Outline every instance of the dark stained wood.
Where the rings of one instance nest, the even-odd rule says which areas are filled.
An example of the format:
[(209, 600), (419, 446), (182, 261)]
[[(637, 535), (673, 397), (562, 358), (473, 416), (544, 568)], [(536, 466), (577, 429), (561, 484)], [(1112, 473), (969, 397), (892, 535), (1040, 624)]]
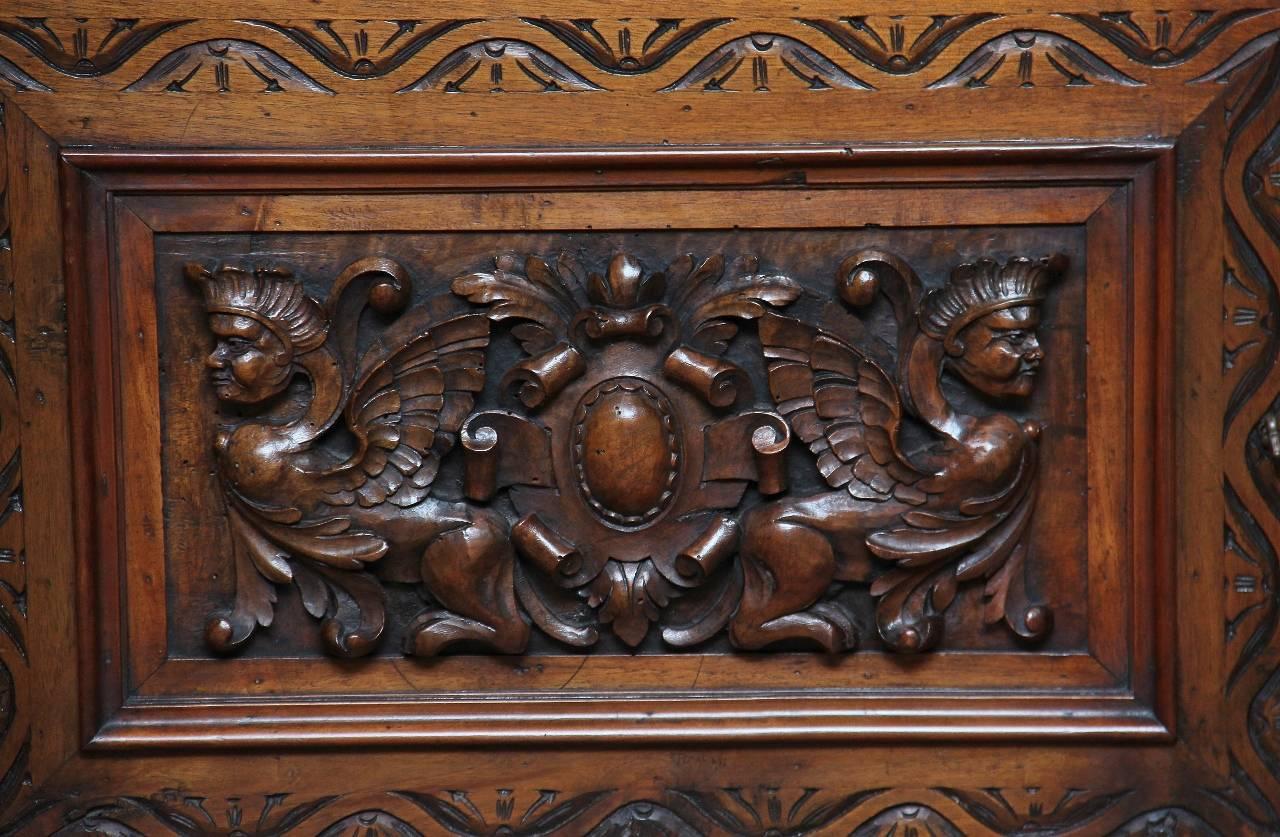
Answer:
[(213, 2), (195, 10), (147, 0), (15, 0), (0, 18), (0, 833), (438, 834), (1280, 834), (1280, 342), (1280, 9), (1250, 0), (938, 4), (654, 0), (641, 6), (550, 0), (535, 6), (474, 0), (431, 9), (401, 0)]

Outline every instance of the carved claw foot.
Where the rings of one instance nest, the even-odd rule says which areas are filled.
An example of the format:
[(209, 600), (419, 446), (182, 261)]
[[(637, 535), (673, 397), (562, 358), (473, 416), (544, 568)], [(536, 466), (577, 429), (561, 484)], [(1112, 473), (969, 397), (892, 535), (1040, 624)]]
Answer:
[(416, 618), (408, 634), (408, 652), (422, 655), (432, 655), (455, 643), (476, 642), (497, 653), (521, 653), (527, 644), (530, 627), (521, 615), (516, 602), (514, 584), (514, 554), (503, 518), (486, 509), (472, 509), (472, 523), (437, 537), (425, 550), (421, 564), (422, 579), (442, 609), (427, 611)]
[(498, 653), (514, 654), (523, 651), (528, 639), (528, 626), (524, 624), (524, 630), (497, 630), (489, 625), (445, 610), (434, 609), (425, 611), (417, 616), (410, 625), (405, 640), (405, 652), (418, 656), (436, 656), (453, 644), (472, 643), (483, 646)]
[(736, 619), (730, 629), (730, 637), (735, 646), (749, 650), (760, 649), (778, 642), (795, 641), (815, 643), (829, 653), (840, 653), (855, 650), (858, 644), (858, 632), (851, 616), (837, 602), (821, 602), (807, 610), (785, 615), (751, 627)]

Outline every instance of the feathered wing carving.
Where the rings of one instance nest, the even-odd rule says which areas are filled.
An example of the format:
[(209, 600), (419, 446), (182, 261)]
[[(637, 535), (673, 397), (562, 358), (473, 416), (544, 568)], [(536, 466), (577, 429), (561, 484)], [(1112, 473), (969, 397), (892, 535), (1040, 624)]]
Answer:
[[(428, 497), (442, 458), (450, 450), (484, 380), (484, 352), (489, 340), (489, 319), (476, 313), (440, 318), (431, 305), (394, 323), (356, 362), (330, 339), (309, 347), (292, 361), (310, 377), (315, 392), (304, 416), (282, 423), (260, 420), (243, 423), (230, 434), (247, 433), (255, 440), (250, 450), (229, 443), (224, 466), (241, 473), (282, 463), (278, 479), (255, 479), (245, 486), (226, 484), (237, 571), (237, 597), (232, 610), (215, 615), (207, 627), (207, 640), (216, 650), (231, 651), (243, 644), (256, 628), (272, 624), (276, 597), (272, 584), (295, 583), (308, 613), (323, 620), (322, 633), (331, 653), (356, 657), (371, 651), (384, 631), (386, 595), (367, 565), (382, 559), (394, 546), (379, 524), (386, 514), (377, 507), (416, 508), (431, 530), (464, 527), (471, 521)], [(315, 442), (336, 421), (342, 421), (354, 444), (340, 455)], [(268, 505), (253, 496), (255, 488), (266, 488), (276, 500)], [(288, 280), (263, 282), (267, 291)]]
[(769, 314), (760, 319), (760, 336), (773, 400), (794, 431), (817, 457), (817, 468), (832, 488), (845, 488), (856, 500), (885, 501), (894, 498), (914, 506), (924, 503), (928, 496), (916, 486), (927, 475), (916, 469), (897, 447), (902, 418), (902, 402), (892, 381), (880, 366), (854, 347), (833, 336), (790, 318)]
[[(989, 495), (954, 501), (956, 491), (946, 470), (923, 470), (907, 458), (899, 447), (905, 402), (892, 378), (869, 356), (832, 334), (787, 317), (769, 313), (760, 320), (760, 336), (772, 398), (797, 435), (815, 455), (817, 469), (832, 489), (843, 489), (849, 496), (824, 505), (829, 520), (815, 524), (837, 538), (861, 530), (868, 553), (893, 565), (873, 580), (870, 591), (877, 600), (877, 630), (893, 650), (912, 652), (932, 648), (941, 638), (943, 614), (954, 598), (960, 582), (986, 578), (984, 619), (989, 624), (1004, 619), (1012, 630), (1026, 639), (1041, 638), (1052, 626), (1048, 608), (1026, 606), (1021, 569), (1026, 550), (1024, 540), (1035, 501), (1036, 449), (1033, 443), (1022, 448), (1014, 475)], [(897, 521), (886, 526), (859, 522), (864, 518), (883, 518), (871, 504), (880, 504)], [(787, 526), (788, 511), (782, 510), (774, 515)]]
[[(325, 502), (331, 505), (357, 504), (367, 508), (386, 502), (402, 508), (415, 505), (426, 497), (443, 456), (452, 448), (458, 432), (484, 382), (484, 351), (489, 339), (488, 318), (477, 313), (430, 325), (411, 318), (366, 354), (345, 411), (346, 422), (358, 445), (349, 459), (322, 477)], [(394, 351), (388, 352), (381, 347), (396, 345), (398, 334), (415, 329), (422, 332)]]

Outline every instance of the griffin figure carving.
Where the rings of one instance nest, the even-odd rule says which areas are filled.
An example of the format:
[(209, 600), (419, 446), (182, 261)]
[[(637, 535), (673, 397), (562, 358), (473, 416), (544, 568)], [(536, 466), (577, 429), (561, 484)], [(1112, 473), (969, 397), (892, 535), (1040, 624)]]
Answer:
[[(746, 516), (741, 556), (746, 579), (741, 603), (730, 625), (730, 637), (738, 648), (759, 648), (784, 640), (811, 641), (834, 653), (857, 646), (856, 624), (840, 603), (822, 598), (834, 580), (870, 583), (879, 635), (891, 650), (914, 653), (934, 647), (942, 636), (943, 614), (963, 581), (985, 579), (985, 622), (1004, 621), (1023, 638), (1040, 639), (1052, 629), (1052, 611), (1041, 605), (1026, 605), (1023, 584), (1024, 539), (1035, 498), (1039, 422), (1020, 422), (1001, 412), (981, 416), (961, 414), (943, 393), (942, 376), (947, 371), (992, 400), (1025, 398), (1032, 392), (1043, 353), (1036, 332), (1048, 286), (1065, 270), (1065, 258), (1015, 258), (1003, 264), (987, 259), (956, 267), (943, 287), (927, 292), (908, 264), (889, 254), (867, 250), (844, 261), (839, 295), (854, 308), (865, 308), (882, 292), (891, 303), (898, 328), (898, 367), (894, 377), (860, 348), (832, 333), (770, 311), (758, 325), (772, 398), (798, 438), (810, 447), (830, 491), (801, 499), (785, 498), (757, 507)], [(903, 453), (903, 416), (912, 416), (929, 428), (936, 443), (913, 455)]]
[[(257, 627), (271, 625), (275, 593), (272, 583), (296, 583), (308, 613), (322, 620), (322, 636), (330, 653), (355, 657), (372, 651), (385, 629), (385, 592), (371, 568), (411, 568), (401, 581), (422, 581), (436, 605), (418, 616), (408, 631), (405, 650), (427, 656), (460, 641), (507, 653), (523, 650), (530, 630), (518, 611), (513, 589), (513, 555), (505, 519), (490, 510), (435, 498), (429, 493), (442, 457), (449, 450), (483, 383), (489, 320), (479, 314), (450, 314), (427, 304), (395, 321), (410, 300), (410, 279), (398, 262), (373, 256), (353, 263), (337, 278), (325, 304), (314, 300), (283, 270), (186, 265), (187, 277), (200, 288), (216, 343), (206, 362), (217, 399), (243, 412), (218, 432), (215, 443), (235, 549), (237, 590), (234, 608), (211, 619), (205, 635), (212, 647), (226, 652), (242, 645)], [(372, 345), (357, 354), (357, 329), (367, 307), (386, 324)]]

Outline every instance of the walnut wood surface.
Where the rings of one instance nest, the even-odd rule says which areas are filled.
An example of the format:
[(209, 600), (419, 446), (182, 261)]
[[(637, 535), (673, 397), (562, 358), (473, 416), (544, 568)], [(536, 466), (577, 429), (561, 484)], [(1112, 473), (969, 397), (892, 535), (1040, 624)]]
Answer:
[(15, 0), (0, 13), (0, 832), (19, 834), (1280, 834), (1280, 644), (1276, 596), (1280, 519), (1280, 376), (1274, 372), (1280, 243), (1280, 9), (1247, 0), (976, 4), (655, 2), (636, 8), (555, 0), (527, 7), (477, 0), (430, 9), (401, 1), (255, 4)]

